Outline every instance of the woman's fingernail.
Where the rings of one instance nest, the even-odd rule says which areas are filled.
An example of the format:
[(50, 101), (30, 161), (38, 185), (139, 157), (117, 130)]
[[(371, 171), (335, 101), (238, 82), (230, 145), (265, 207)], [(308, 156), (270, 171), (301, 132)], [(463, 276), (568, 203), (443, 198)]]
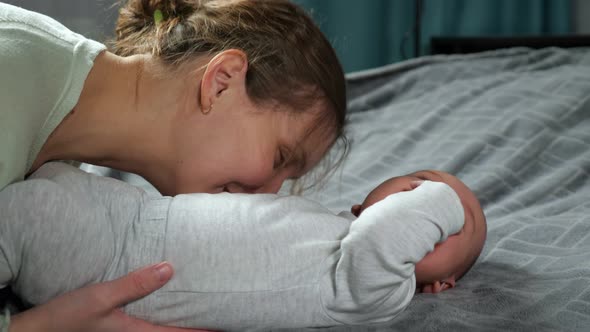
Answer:
[(171, 267), (169, 263), (166, 262), (162, 262), (158, 264), (154, 267), (160, 281), (165, 281), (169, 280), (173, 272)]

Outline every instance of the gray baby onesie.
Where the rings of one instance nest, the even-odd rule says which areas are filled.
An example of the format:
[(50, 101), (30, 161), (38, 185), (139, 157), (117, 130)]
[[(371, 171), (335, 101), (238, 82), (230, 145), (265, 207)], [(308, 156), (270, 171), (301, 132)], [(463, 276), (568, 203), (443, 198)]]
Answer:
[(123, 308), (128, 314), (160, 324), (226, 330), (263, 330), (273, 328), (318, 327), (346, 324), (363, 324), (388, 321), (406, 307), (415, 292), (414, 265), (439, 242), (461, 229), (464, 219), (462, 206), (455, 192), (446, 184), (427, 181), (412, 191), (394, 194), (368, 208), (356, 219), (349, 213), (334, 214), (317, 203), (300, 197), (263, 194), (194, 194), (171, 197), (148, 197), (142, 190), (117, 180), (90, 175), (65, 164), (51, 163), (45, 165), (28, 180), (8, 186), (0, 194), (0, 284), (9, 284), (27, 302), (39, 304), (67, 291), (92, 283), (114, 279), (142, 266), (168, 260), (175, 268), (175, 277), (160, 290)]

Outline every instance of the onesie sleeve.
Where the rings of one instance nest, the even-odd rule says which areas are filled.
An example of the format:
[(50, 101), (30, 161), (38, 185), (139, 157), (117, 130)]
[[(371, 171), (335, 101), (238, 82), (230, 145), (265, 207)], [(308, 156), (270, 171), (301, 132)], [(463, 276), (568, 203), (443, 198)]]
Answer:
[[(175, 268), (174, 278), (155, 293), (125, 307), (125, 313), (159, 324), (228, 331), (269, 330), (284, 328), (320, 327), (377, 322), (392, 318), (406, 306), (414, 292), (414, 264), (433, 248), (434, 244), (461, 228), (463, 217), (462, 207), (453, 190), (443, 184), (425, 183), (411, 192), (394, 195), (366, 210), (359, 219), (353, 221), (345, 215), (338, 216), (316, 202), (299, 197), (262, 194), (197, 194), (179, 195), (172, 198), (168, 209), (161, 209), (152, 201), (147, 201), (139, 222), (133, 227), (151, 236), (161, 236), (162, 232), (153, 229), (165, 229), (162, 240), (153, 242), (143, 235), (137, 244), (126, 243), (125, 259), (140, 257), (148, 262), (166, 260)], [(163, 247), (154, 251), (152, 243), (161, 243)], [(163, 256), (145, 256), (152, 251)]]
[(384, 322), (391, 319), (405, 308), (414, 295), (415, 289), (414, 265), (433, 249), (435, 244), (460, 231), (464, 222), (464, 214), (462, 205), (454, 190), (444, 183), (427, 181), (414, 190), (394, 194), (366, 209), (356, 221), (352, 222), (349, 233), (341, 240), (340, 257), (331, 274), (325, 276), (322, 283), (322, 303), (329, 316), (335, 320), (344, 324), (358, 324)]

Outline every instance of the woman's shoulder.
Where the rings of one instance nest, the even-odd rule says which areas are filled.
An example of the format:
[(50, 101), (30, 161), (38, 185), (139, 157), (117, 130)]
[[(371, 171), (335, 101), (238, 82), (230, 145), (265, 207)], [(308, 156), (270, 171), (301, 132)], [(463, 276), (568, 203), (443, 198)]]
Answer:
[(66, 58), (71, 61), (70, 57), (77, 52), (89, 53), (92, 58), (106, 48), (103, 44), (89, 39), (72, 31), (51, 17), (8, 4), (0, 3), (0, 55), (5, 60), (4, 64), (10, 64), (9, 58), (12, 56), (15, 60), (25, 61), (29, 59), (41, 64), (46, 62), (51, 63), (53, 59)]
[(79, 38), (76, 34), (57, 21), (50, 17), (45, 15), (8, 4), (0, 3), (0, 31), (4, 35), (10, 36), (17, 39), (22, 39), (27, 37), (32, 38), (32, 36), (50, 38), (56, 38), (65, 41), (71, 41), (73, 37)]
[(85, 80), (97, 54), (104, 50), (105, 46), (74, 33), (52, 18), (11, 5), (0, 3), (0, 93), (2, 121), (0, 121), (0, 132), (7, 133), (9, 139), (0, 141), (0, 188), (8, 184), (22, 179), (31, 166), (49, 135), (73, 108), (77, 102)]

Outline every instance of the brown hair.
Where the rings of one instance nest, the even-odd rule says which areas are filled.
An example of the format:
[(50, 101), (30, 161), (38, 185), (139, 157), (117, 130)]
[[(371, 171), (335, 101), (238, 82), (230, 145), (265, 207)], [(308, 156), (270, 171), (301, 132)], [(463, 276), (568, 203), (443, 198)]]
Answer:
[[(116, 31), (116, 39), (112, 44), (111, 51), (118, 55), (125, 56), (149, 53), (170, 65), (178, 65), (197, 56), (205, 55), (212, 56), (226, 49), (239, 49), (246, 53), (248, 60), (248, 69), (246, 80), (248, 95), (256, 103), (274, 102), (288, 107), (293, 111), (304, 112), (321, 100), (328, 107), (318, 115), (314, 131), (320, 128), (327, 129), (328, 134), (336, 134), (347, 150), (348, 144), (343, 132), (346, 120), (346, 88), (343, 70), (334, 50), (326, 38), (308, 15), (299, 7), (287, 0), (128, 0), (120, 10)], [(164, 19), (157, 23), (153, 13), (160, 10)]]

